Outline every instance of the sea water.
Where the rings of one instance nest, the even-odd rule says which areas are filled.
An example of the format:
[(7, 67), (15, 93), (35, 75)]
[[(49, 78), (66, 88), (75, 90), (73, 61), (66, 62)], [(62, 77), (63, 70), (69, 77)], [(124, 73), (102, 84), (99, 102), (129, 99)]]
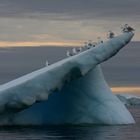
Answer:
[(21, 126), (13, 127), (0, 127), (0, 140), (139, 140), (140, 138), (140, 107), (131, 107), (129, 109), (133, 115), (135, 120), (136, 120), (136, 124), (130, 125), (119, 125), (115, 126), (99, 125), (92, 125), (88, 126), (86, 125), (64, 126), (31, 126), (25, 127)]

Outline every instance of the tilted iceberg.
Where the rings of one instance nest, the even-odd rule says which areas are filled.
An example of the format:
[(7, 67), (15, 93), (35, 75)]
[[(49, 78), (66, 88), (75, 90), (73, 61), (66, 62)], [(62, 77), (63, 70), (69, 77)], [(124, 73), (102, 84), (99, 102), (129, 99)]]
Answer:
[(99, 64), (107, 60), (113, 56), (130, 41), (134, 34), (133, 32), (126, 32), (105, 42), (100, 44), (95, 47), (80, 53), (74, 56), (70, 57), (31, 73), (21, 77), (17, 79), (7, 83), (0, 86), (0, 125), (41, 125), (64, 124), (107, 124), (111, 125), (118, 124), (129, 124), (135, 122), (133, 118), (129, 112), (117, 97), (113, 95), (109, 87), (104, 79), (101, 69)]

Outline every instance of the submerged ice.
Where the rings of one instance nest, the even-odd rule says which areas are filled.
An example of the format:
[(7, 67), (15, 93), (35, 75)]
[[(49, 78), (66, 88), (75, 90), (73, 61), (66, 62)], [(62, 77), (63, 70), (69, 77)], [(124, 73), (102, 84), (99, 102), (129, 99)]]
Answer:
[(116, 96), (112, 94), (110, 89), (105, 81), (99, 64), (107, 60), (113, 56), (130, 41), (134, 34), (133, 32), (126, 32), (105, 42), (100, 44), (95, 47), (80, 53), (74, 56), (67, 58), (56, 63), (21, 77), (17, 79), (0, 86), (0, 125), (31, 125), (72, 124), (111, 124), (109, 125), (118, 124), (125, 124), (134, 123), (134, 119), (124, 105)]

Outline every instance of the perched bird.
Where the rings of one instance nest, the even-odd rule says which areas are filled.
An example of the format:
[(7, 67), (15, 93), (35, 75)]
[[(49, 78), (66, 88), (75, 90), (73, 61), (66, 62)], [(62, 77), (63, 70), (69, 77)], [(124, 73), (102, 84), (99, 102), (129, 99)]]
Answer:
[(93, 42), (92, 47), (96, 47), (96, 44), (98, 43), (94, 43)]
[(108, 33), (107, 38), (109, 39), (114, 38), (115, 34), (110, 30)]
[(126, 24), (122, 27), (121, 28), (123, 33), (127, 32), (131, 32), (135, 31), (132, 27), (127, 24)]
[(103, 43), (103, 40), (101, 40), (101, 37), (96, 38), (98, 39), (98, 44)]
[(82, 52), (82, 48), (80, 46), (77, 50), (78, 53)]
[(68, 50), (66, 53), (67, 57), (73, 56), (72, 55)]
[(73, 48), (72, 51), (73, 55), (76, 55), (77, 53), (77, 52), (76, 48)]
[(49, 66), (49, 62), (46, 60), (45, 66)]
[(85, 47), (86, 49), (90, 49), (92, 47), (92, 43), (90, 39), (88, 42), (85, 42)]
[(89, 48), (93, 47), (92, 46), (92, 41), (90, 40), (89, 39), (88, 44)]

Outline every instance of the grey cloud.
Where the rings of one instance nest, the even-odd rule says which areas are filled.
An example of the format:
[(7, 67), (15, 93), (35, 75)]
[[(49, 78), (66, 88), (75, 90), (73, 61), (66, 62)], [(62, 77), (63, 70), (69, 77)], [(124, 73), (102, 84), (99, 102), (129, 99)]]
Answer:
[[(140, 40), (140, 28), (139, 30), (140, 22), (140, 9), (139, 11), (140, 4), (140, 0), (0, 0), (0, 21), (1, 19), (0, 26), (1, 31), (0, 34), (0, 41), (54, 41), (63, 40), (67, 41), (76, 40), (81, 40), (95, 38), (98, 36), (100, 36), (104, 38), (103, 34), (107, 32), (109, 28), (110, 29), (116, 32), (121, 30), (117, 28), (126, 23), (133, 25), (137, 32), (136, 33), (134, 40)], [(41, 39), (34, 38), (34, 36), (38, 36), (41, 34), (48, 34), (53, 35), (53, 37)]]
[[(116, 16), (123, 17), (127, 17), (131, 16), (132, 17), (137, 16), (139, 17), (140, 10), (139, 9), (140, 5), (140, 1), (138, 0), (11, 0), (0, 0), (0, 16), (14, 16), (18, 17), (23, 16), (21, 17), (27, 16), (31, 17), (42, 16), (42, 14), (58, 14), (67, 15), (72, 18), (77, 17), (75, 18), (80, 18), (80, 17), (84, 18), (105, 17), (118, 17)], [(64, 18), (68, 18), (69, 17), (61, 16)]]

